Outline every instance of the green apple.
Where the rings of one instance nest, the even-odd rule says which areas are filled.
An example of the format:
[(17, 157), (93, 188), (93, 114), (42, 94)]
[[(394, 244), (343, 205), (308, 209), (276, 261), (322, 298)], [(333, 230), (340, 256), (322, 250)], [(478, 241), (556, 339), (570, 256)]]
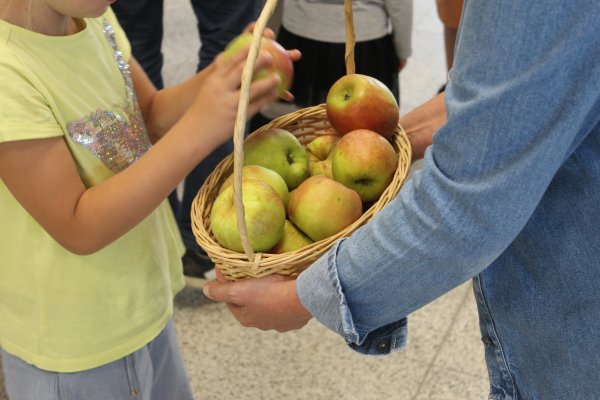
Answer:
[(284, 231), (283, 235), (279, 242), (269, 251), (270, 253), (279, 254), (297, 250), (306, 246), (314, 242), (296, 227), (288, 220), (285, 221)]
[(311, 176), (318, 175), (323, 175), (332, 178), (331, 158), (332, 154), (332, 150), (339, 138), (337, 135), (323, 135), (315, 138), (308, 143), (305, 148), (309, 158), (309, 172)]
[[(246, 224), (250, 245), (253, 250), (259, 252), (264, 252), (272, 248), (282, 238), (286, 216), (286, 211), (279, 195), (271, 186), (264, 182), (257, 180), (248, 179), (242, 181), (242, 193)], [(238, 252), (244, 252), (237, 224), (236, 210), (234, 205), (233, 184), (222, 191), (214, 201), (210, 216), (210, 227), (218, 243), (225, 248)]]
[[(289, 198), (289, 191), (284, 180), (279, 174), (274, 171), (259, 165), (247, 165), (242, 168), (242, 180), (247, 179), (253, 179), (262, 181), (270, 185), (278, 193), (282, 200), (286, 209)], [(223, 183), (219, 192), (220, 193), (226, 188), (233, 184), (233, 175), (230, 175)]]
[(362, 203), (358, 194), (353, 190), (346, 187), (340, 183), (322, 175), (316, 175), (308, 178), (290, 193), (290, 198), (288, 208), (288, 215), (291, 222), (315, 242), (331, 236), (339, 232), (360, 218), (362, 214)]
[[(260, 79), (273, 73), (277, 73), (281, 80), (277, 88), (280, 97), (291, 87), (293, 76), (293, 63), (287, 51), (278, 43), (273, 39), (262, 37), (261, 42), (261, 50), (267, 51), (272, 56), (272, 62), (271, 66), (254, 72), (253, 79)], [(252, 44), (253, 34), (245, 32), (239, 35), (228, 44), (224, 51), (224, 57), (230, 58)]]
[(359, 194), (362, 201), (366, 202), (377, 200), (393, 179), (398, 163), (398, 157), (392, 145), (383, 137), (375, 132), (364, 129), (360, 129), (348, 133), (339, 140), (332, 152), (332, 165), (333, 179), (354, 190)]
[(268, 129), (256, 131), (245, 139), (243, 146), (244, 158), (244, 165), (259, 165), (277, 172), (285, 181), (290, 191), (296, 187), (309, 176), (308, 160), (308, 156), (304, 148), (297, 138), (288, 131), (281, 129)]
[(342, 77), (331, 86), (326, 99), (326, 112), (328, 120), (333, 128), (341, 135), (357, 129), (367, 129), (377, 132), (389, 140), (393, 138), (399, 119), (399, 110), (396, 98), (385, 84), (372, 77), (359, 74), (350, 74)]

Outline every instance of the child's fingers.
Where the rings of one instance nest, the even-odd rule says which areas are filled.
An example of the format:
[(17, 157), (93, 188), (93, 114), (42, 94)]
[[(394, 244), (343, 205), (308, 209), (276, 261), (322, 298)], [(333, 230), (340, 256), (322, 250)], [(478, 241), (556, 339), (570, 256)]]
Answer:
[(249, 97), (248, 114), (252, 115), (259, 111), (263, 107), (278, 98), (277, 85), (281, 82), (280, 77), (276, 74), (257, 80), (250, 86)]
[[(245, 59), (236, 61), (238, 62), (231, 65), (223, 70), (224, 75), (223, 78), (226, 83), (226, 87), (230, 89), (238, 89), (241, 85), (242, 74), (245, 66)], [(258, 56), (253, 70), (257, 71), (261, 69), (267, 68), (271, 65), (272, 61), (272, 56), (267, 52), (261, 51)]]
[(291, 50), (287, 50), (288, 54), (293, 62), (297, 61), (302, 58), (300, 57), (302, 56), (300, 51), (297, 49), (289, 49)]
[[(266, 26), (263, 32), (263, 36), (264, 36), (271, 39), (275, 39), (276, 36), (274, 31), (271, 29), (267, 27)], [(249, 23), (243, 31), (245, 33), (252, 33), (256, 25), (255, 21)]]
[(281, 96), (282, 99), (289, 102), (293, 102), (294, 98), (293, 94), (290, 92), (286, 90)]

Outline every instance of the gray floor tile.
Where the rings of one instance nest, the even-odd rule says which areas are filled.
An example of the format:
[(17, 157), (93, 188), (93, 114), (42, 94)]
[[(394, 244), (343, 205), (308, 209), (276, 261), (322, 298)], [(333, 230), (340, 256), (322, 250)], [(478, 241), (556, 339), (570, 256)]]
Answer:
[(415, 362), (402, 352), (386, 357), (370, 357), (358, 354), (348, 349), (341, 338), (327, 330), (315, 321), (311, 321), (303, 330), (284, 334), (242, 328), (231, 316), (223, 305), (204, 303), (198, 298), (195, 305), (189, 302), (189, 296), (195, 296), (187, 292), (188, 300), (178, 302), (176, 321), (185, 359), (189, 369), (191, 381), (200, 399), (230, 400), (237, 399), (284, 399), (289, 400), (318, 399), (359, 399), (363, 400), (396, 399), (410, 399), (416, 394), (416, 390), (425, 373), (426, 365)]

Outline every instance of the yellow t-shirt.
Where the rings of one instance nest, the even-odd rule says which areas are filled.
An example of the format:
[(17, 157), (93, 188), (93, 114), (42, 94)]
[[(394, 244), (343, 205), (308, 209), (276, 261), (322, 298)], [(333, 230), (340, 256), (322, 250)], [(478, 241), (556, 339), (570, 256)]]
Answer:
[[(42, 369), (63, 372), (78, 371), (95, 367), (120, 358), (138, 349), (158, 335), (172, 314), (172, 297), (184, 286), (181, 263), (183, 247), (170, 207), (166, 201), (137, 226), (112, 244), (90, 256), (74, 255), (55, 242), (12, 196), (4, 183), (0, 180), (0, 345), (7, 351)], [(127, 67), (130, 56), (129, 44), (110, 8), (102, 18), (84, 20), (85, 28), (75, 35), (55, 37), (35, 33), (0, 20), (0, 142), (62, 136), (68, 145), (83, 182), (89, 187), (100, 183), (132, 164), (150, 147)]]

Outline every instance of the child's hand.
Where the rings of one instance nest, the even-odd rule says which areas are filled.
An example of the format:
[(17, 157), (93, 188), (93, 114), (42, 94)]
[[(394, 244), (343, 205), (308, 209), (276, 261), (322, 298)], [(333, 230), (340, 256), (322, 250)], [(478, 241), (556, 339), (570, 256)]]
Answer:
[[(237, 113), (240, 95), (240, 88), (243, 70), (248, 52), (248, 48), (228, 60), (220, 54), (207, 72), (196, 98), (187, 113), (193, 116), (201, 131), (207, 132), (210, 137), (204, 137), (203, 140), (214, 140), (219, 141), (215, 145), (219, 145), (231, 137)], [(278, 96), (276, 87), (281, 78), (274, 74), (267, 77), (253, 81), (250, 86), (247, 119), (257, 113), (262, 107), (275, 100)], [(271, 63), (271, 56), (265, 52), (260, 52), (255, 66), (256, 70), (269, 67)]]
[[(267, 27), (266, 26), (263, 32), (263, 36), (267, 37), (267, 38), (275, 40), (276, 36), (274, 31), (271, 29)], [(252, 21), (254, 22), (251, 22), (244, 28), (243, 33), (252, 33), (256, 25), (256, 21)]]
[[(296, 62), (301, 58), (301, 54), (299, 50), (295, 49), (287, 50), (292, 62)], [(266, 26), (263, 32), (264, 37), (274, 40), (276, 40), (276, 36), (274, 31)], [(294, 98), (292, 92), (287, 91), (281, 96), (283, 100), (289, 101), (293, 101)], [(256, 22), (250, 22), (243, 31), (245, 33), (252, 33), (256, 25)]]

